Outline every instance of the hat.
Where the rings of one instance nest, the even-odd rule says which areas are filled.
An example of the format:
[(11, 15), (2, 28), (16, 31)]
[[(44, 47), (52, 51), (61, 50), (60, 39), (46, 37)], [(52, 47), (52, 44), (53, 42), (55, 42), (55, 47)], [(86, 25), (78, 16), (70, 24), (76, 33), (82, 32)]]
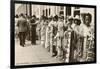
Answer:
[(32, 17), (36, 18), (36, 16), (34, 14)]
[(49, 19), (52, 19), (54, 17), (52, 16), (48, 16)]
[(58, 15), (56, 15), (52, 18), (58, 20)]
[(63, 19), (64, 19), (64, 16), (61, 16), (58, 18)]
[(70, 16), (69, 15), (68, 20), (73, 19), (73, 18), (74, 17)]
[(79, 15), (76, 15), (74, 19), (76, 20), (80, 20), (80, 19)]

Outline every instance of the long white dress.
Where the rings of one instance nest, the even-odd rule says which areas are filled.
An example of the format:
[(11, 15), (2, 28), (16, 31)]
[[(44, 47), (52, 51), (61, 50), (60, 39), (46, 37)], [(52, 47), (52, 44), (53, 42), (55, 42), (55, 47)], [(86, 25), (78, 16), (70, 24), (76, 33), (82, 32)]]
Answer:
[(45, 46), (45, 37), (46, 33), (45, 30), (46, 32), (46, 27), (44, 23), (44, 21), (42, 21), (41, 24), (41, 44), (44, 48)]
[(53, 54), (53, 22), (52, 20), (49, 24), (49, 28), (50, 28), (49, 32), (50, 36), (50, 52), (52, 56)]
[[(83, 48), (84, 46), (83, 51), (83, 60), (86, 61), (93, 61), (94, 59), (94, 50), (93, 52), (94, 48), (94, 27), (90, 26), (91, 27), (87, 27), (85, 24), (81, 24), (81, 32), (83, 37), (84, 35), (84, 42), (83, 46), (84, 44)], [(91, 55), (91, 56), (90, 57), (90, 55)]]
[(45, 48), (48, 48), (50, 45), (50, 36), (49, 32), (50, 30), (48, 25), (46, 28), (46, 37), (45, 44)]
[(64, 31), (63, 27), (64, 29), (64, 22), (59, 21), (58, 24), (58, 31), (56, 36), (57, 38), (57, 57), (62, 57), (63, 55), (62, 49), (63, 43)]
[(15, 37), (18, 38), (19, 31), (18, 30), (17, 24), (18, 22), (18, 18), (15, 18)]

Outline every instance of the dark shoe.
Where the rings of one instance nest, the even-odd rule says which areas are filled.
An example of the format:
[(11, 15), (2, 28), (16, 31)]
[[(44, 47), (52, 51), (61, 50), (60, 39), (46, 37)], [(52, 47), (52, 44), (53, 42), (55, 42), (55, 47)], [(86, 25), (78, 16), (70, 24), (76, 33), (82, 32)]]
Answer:
[(25, 47), (25, 44), (23, 44), (22, 47)]
[(31, 43), (32, 45), (36, 45), (36, 43)]
[(36, 45), (36, 43), (33, 44)]
[(30, 43), (33, 45), (34, 45), (34, 43)]
[(25, 46), (23, 45), (19, 45), (23, 47)]
[(25, 44), (22, 44), (22, 47), (25, 47)]
[(57, 54), (53, 54), (52, 57), (55, 57), (56, 55)]

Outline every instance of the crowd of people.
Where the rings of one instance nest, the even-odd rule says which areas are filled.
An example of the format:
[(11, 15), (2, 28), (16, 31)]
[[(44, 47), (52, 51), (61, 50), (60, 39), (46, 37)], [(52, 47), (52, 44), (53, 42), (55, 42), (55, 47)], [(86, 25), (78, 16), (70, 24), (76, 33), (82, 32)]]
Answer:
[(15, 36), (17, 40), (19, 37), (20, 45), (24, 47), (25, 45), (25, 40), (31, 41), (32, 46), (33, 45), (36, 45), (36, 42), (37, 40), (40, 41), (41, 46), (43, 46), (49, 53), (50, 51), (51, 56), (54, 57), (58, 58), (59, 60), (63, 60), (65, 62), (75, 62), (90, 61), (94, 61), (95, 54), (94, 53), (94, 26), (91, 26), (92, 19), (92, 15), (89, 13), (85, 13), (83, 17), (82, 18), (78, 15), (74, 16), (76, 17), (70, 16), (64, 18), (64, 16), (59, 16), (57, 15), (48, 17), (44, 16), (42, 16), (39, 18), (38, 19), (35, 15), (31, 16), (27, 16), (23, 14), (17, 15), (15, 17)]

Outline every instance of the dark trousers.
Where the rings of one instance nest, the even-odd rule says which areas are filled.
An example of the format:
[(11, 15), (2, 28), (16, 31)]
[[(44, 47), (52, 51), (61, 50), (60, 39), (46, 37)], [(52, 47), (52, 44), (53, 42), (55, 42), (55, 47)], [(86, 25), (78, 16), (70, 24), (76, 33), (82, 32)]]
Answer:
[(75, 46), (76, 42), (75, 43), (76, 39), (75, 41), (76, 37), (74, 33), (75, 32), (71, 32), (71, 36), (70, 40), (71, 38), (70, 42), (71, 40), (70, 45), (70, 51), (69, 60), (70, 64), (71, 62), (75, 62), (74, 57)]
[(31, 33), (29, 29), (27, 32), (27, 34), (26, 39), (29, 40), (31, 40), (31, 34), (30, 36)]
[(23, 46), (24, 46), (25, 42), (26, 34), (26, 32), (19, 32), (19, 33), (20, 45)]
[(36, 44), (36, 28), (32, 28), (31, 33), (31, 44)]

